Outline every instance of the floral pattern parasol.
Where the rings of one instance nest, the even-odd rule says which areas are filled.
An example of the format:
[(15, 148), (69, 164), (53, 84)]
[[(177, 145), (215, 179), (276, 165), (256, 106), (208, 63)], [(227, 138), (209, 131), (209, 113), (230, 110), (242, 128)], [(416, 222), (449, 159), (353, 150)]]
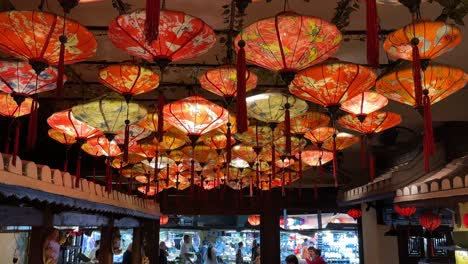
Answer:
[(395, 113), (378, 111), (367, 115), (363, 122), (360, 121), (357, 116), (353, 115), (346, 115), (342, 117), (338, 120), (338, 123), (341, 127), (355, 131), (356, 131), (362, 134), (369, 134), (378, 133), (390, 128), (396, 126), (401, 123), (401, 116)]
[[(226, 66), (222, 66), (212, 70), (207, 71), (199, 77), (199, 81), (202, 88), (213, 93), (218, 95), (222, 97), (231, 98), (236, 97), (237, 93), (237, 75), (235, 66), (228, 65)], [(251, 71), (247, 70), (246, 73), (246, 90), (247, 92), (255, 88), (257, 84), (258, 77)]]
[(52, 128), (57, 129), (77, 139), (88, 139), (102, 134), (102, 132), (84, 122), (77, 120), (73, 115), (71, 109), (70, 109), (52, 114), (47, 120), (47, 122)]
[(33, 101), (31, 98), (25, 98), (25, 100), (18, 107), (18, 105), (14, 98), (10, 94), (0, 93), (0, 115), (7, 117), (14, 118), (30, 114), (31, 112), (31, 108)]
[(372, 91), (368, 91), (360, 94), (342, 103), (341, 108), (342, 110), (355, 115), (362, 115), (364, 116), (368, 114), (379, 110), (384, 107), (388, 104), (388, 99), (384, 96), (378, 93)]
[(158, 87), (160, 79), (158, 75), (147, 68), (138, 65), (126, 64), (121, 64), (119, 65), (111, 65), (100, 70), (98, 74), (98, 79), (102, 84), (120, 94), (133, 96), (151, 91)]
[(304, 113), (307, 111), (308, 107), (307, 103), (304, 101), (287, 94), (273, 92), (271, 93), (265, 93), (259, 94), (252, 96), (246, 98), (247, 104), (247, 108), (248, 116), (256, 119), (263, 122), (272, 123), (278, 123), (284, 121), (285, 117), (285, 104), (290, 103), (290, 109), (289, 109), (291, 118)]
[(374, 72), (368, 68), (357, 64), (333, 61), (308, 68), (296, 74), (296, 75), (289, 87), (289, 91), (294, 95), (302, 99), (316, 103), (325, 107), (334, 106), (338, 106), (357, 95), (370, 89), (375, 84), (376, 76)]
[[(319, 18), (306, 16), (302, 16), (293, 12), (282, 12), (275, 16), (261, 20), (243, 29), (241, 34), (246, 43), (245, 49), (246, 55), (246, 59), (250, 62), (259, 66), (276, 72), (289, 71), (293, 72), (321, 62), (336, 53), (342, 41), (342, 35), (336, 26)], [(242, 37), (238, 35), (235, 42), (236, 44)]]
[(460, 43), (462, 39), (462, 35), (460, 29), (454, 25), (450, 25), (439, 21), (418, 21), (418, 22), (410, 24), (388, 35), (383, 46), (387, 53), (391, 57), (412, 61), (413, 57), (411, 40), (416, 36), (419, 40), (418, 48), (419, 50), (420, 59), (432, 59), (450, 51)]
[[(43, 71), (38, 76), (29, 63), (21, 61), (14, 61), (0, 60), (0, 72), (2, 73), (0, 77), (0, 91), (6, 93), (13, 93), (26, 96), (29, 96), (33, 94), (50, 91), (56, 89), (58, 74), (57, 69), (53, 67), (49, 67)], [(63, 76), (64, 84), (66, 80), (66, 76)]]
[[(336, 149), (337, 151), (341, 151), (352, 146), (353, 145), (359, 142), (360, 142), (360, 137), (356, 136), (349, 133), (341, 132), (336, 135), (335, 143), (336, 141)], [(323, 144), (322, 148), (331, 151), (333, 151), (333, 142), (332, 138), (328, 138)]]
[(95, 36), (83, 26), (73, 20), (65, 19), (65, 32), (63, 27), (64, 23), (64, 18), (60, 16), (50, 13), (35, 11), (9, 11), (0, 13), (0, 51), (23, 60), (32, 60), (43, 61), (50, 65), (57, 65), (59, 61), (59, 56), (60, 44), (59, 38), (64, 32), (68, 39), (65, 45), (64, 64), (70, 64), (82, 61), (95, 55), (97, 44)]
[[(429, 94), (428, 94), (431, 104), (437, 103), (447, 97), (463, 88), (468, 81), (468, 75), (462, 69), (435, 63), (430, 63), (426, 70), (421, 72), (421, 82), (423, 90), (428, 90)], [(402, 103), (416, 107), (415, 96), (415, 90), (412, 67), (406, 67), (399, 70), (386, 74), (376, 82), (376, 90), (390, 99)]]
[(131, 55), (141, 58), (151, 62), (160, 59), (172, 61), (179, 61), (197, 57), (205, 52), (215, 44), (216, 40), (216, 36), (212, 29), (201, 20), (181, 12), (165, 10), (160, 10), (160, 16), (159, 35), (158, 40), (148, 43), (145, 38), (145, 23), (146, 17), (145, 10), (140, 10), (127, 14), (121, 15), (110, 23), (109, 28), (108, 36), (112, 43), (118, 48), (125, 51)]

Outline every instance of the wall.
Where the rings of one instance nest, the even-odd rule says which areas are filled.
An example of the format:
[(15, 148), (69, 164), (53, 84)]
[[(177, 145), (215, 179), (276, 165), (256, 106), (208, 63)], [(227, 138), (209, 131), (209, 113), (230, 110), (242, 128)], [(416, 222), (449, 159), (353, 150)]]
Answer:
[(388, 226), (378, 225), (377, 222), (376, 212), (374, 208), (370, 208), (368, 212), (366, 209), (367, 205), (363, 204), (362, 207), (363, 242), (364, 248), (364, 264), (399, 264), (398, 246), (397, 237), (387, 237), (383, 234), (391, 228)]
[(27, 256), (28, 236), (28, 232), (22, 232), (20, 233), (0, 233), (0, 255), (3, 263), (13, 263), (13, 258), (15, 253), (15, 249), (17, 250), (16, 255), (18, 258), (18, 264), (23, 264), (27, 263)]

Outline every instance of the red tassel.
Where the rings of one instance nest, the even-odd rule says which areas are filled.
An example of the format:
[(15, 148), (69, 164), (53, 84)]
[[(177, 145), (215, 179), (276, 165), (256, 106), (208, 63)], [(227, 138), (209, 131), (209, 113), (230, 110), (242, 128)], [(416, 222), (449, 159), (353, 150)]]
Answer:
[(129, 147), (130, 133), (130, 122), (127, 118), (127, 120), (125, 120), (125, 128), (124, 145), (123, 160), (126, 164), (128, 162), (129, 150), (128, 152)]
[(13, 151), (13, 155), (12, 153), (13, 158), (12, 162), (13, 166), (16, 166), (16, 162), (19, 149), (20, 131), (20, 126), (18, 122), (17, 122), (15, 126), (14, 146)]
[(244, 47), (245, 47), (245, 41), (241, 39), (238, 43), (239, 49), (237, 56), (237, 63), (236, 67), (237, 77), (237, 128), (239, 133), (242, 133), (246, 131), (248, 126), (247, 121), (247, 117), (246, 94), (246, 59)]
[(231, 131), (231, 124), (229, 121), (227, 124), (227, 131), (226, 135), (227, 139), (226, 150), (226, 161), (228, 165), (228, 167), (230, 163), (232, 158), (232, 143), (231, 136), (232, 138)]
[(291, 104), (287, 103), (285, 105), (285, 129), (286, 147), (286, 152), (289, 156), (291, 153), (291, 123), (290, 110), (290, 105)]
[(250, 189), (249, 187), (249, 193), (250, 197), (253, 197), (253, 177), (250, 177), (250, 187), (249, 185)]
[(270, 176), (269, 186), (269, 190), (273, 189), (272, 188), (272, 179), (276, 172), (276, 157), (275, 152), (276, 152), (274, 143), (273, 145), (272, 143), (272, 148), (271, 146), (272, 152), (272, 159), (271, 172), (272, 172)]
[(299, 196), (300, 198), (302, 195), (302, 188), (303, 172), (302, 156), (302, 152), (300, 150), (298, 154), (299, 155), (298, 159), (299, 165)]
[(28, 137), (27, 146), (28, 150), (32, 150), (35, 146), (37, 138), (37, 126), (38, 104), (37, 99), (33, 98), (32, 104), (31, 107), (31, 111), (29, 119), (28, 130)]
[(80, 183), (81, 173), (81, 150), (80, 148), (79, 153), (76, 162), (76, 174), (75, 172), (76, 180), (75, 187), (78, 188)]
[(379, 67), (379, 28), (377, 11), (376, 0), (367, 0), (366, 11), (367, 36), (367, 60), (368, 64), (374, 67)]
[(338, 187), (337, 170), (338, 165), (337, 158), (336, 141), (336, 134), (334, 134), (333, 137), (333, 171), (334, 183), (336, 188)]
[(3, 153), (8, 154), (10, 153), (10, 143), (11, 139), (10, 136), (10, 132), (8, 128), (7, 135), (5, 142)]
[(191, 184), (192, 190), (194, 190), (195, 178), (195, 163), (194, 159), (191, 159)]
[(366, 149), (367, 139), (365, 135), (361, 135), (361, 162), (362, 168), (366, 168), (367, 164), (366, 151), (367, 153)]
[(160, 6), (160, 0), (147, 0), (146, 3), (146, 9), (145, 30), (146, 35), (145, 33), (147, 43), (151, 43), (159, 37), (160, 12), (161, 7)]
[(160, 93), (158, 97), (158, 103), (157, 107), (158, 113), (158, 118), (157, 137), (160, 142), (162, 140), (164, 131), (163, 132), (164, 124), (164, 119), (163, 108), (164, 110), (165, 99), (163, 93)]
[(106, 192), (110, 193), (112, 190), (112, 176), (111, 163), (109, 159), (106, 159), (106, 182), (107, 180), (106, 188)]
[(424, 156), (425, 172), (428, 173), (430, 172), (430, 158), (435, 152), (435, 146), (433, 132), (432, 121), (431, 104), (430, 99), (428, 95), (428, 90), (424, 90), (423, 102), (424, 118), (424, 136), (423, 140)]
[(259, 169), (260, 164), (261, 163), (257, 162), (256, 167), (256, 179), (257, 189), (258, 187), (261, 191), (260, 180), (260, 167)]
[(65, 58), (65, 45), (67, 42), (67, 38), (65, 35), (61, 35), (59, 38), (61, 44), (60, 45), (59, 59), (57, 67), (58, 74), (57, 81), (56, 93), (56, 97), (61, 98), (63, 97), (64, 72), (65, 64), (64, 62)]
[(369, 167), (370, 181), (373, 182), (375, 178), (375, 159), (373, 154), (371, 153), (370, 152), (369, 163)]
[(422, 92), (421, 71), (421, 62), (418, 45), (419, 43), (419, 39), (414, 37), (411, 41), (412, 47), (412, 52), (413, 60), (412, 65), (414, 86), (415, 92), (415, 103), (416, 103), (415, 107), (418, 108), (422, 107), (422, 96), (423, 90)]

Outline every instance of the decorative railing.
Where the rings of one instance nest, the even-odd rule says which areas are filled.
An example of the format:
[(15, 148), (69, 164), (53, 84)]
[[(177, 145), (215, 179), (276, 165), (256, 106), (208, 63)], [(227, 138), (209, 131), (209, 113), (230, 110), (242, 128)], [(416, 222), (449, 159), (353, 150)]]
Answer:
[(105, 205), (124, 209), (141, 213), (143, 215), (156, 216), (160, 216), (159, 206), (154, 200), (144, 199), (131, 195), (116, 191), (106, 192), (104, 186), (92, 182), (85, 179), (80, 179), (77, 187), (76, 184), (76, 177), (68, 173), (55, 169), (51, 169), (45, 165), (38, 165), (31, 161), (22, 161), (18, 156), (16, 160), (16, 165), (13, 165), (13, 159), (11, 155), (3, 154), (0, 153), (0, 184), (12, 186), (18, 186), (48, 193)]
[(455, 160), (446, 165), (445, 167), (419, 181), (403, 187), (396, 190), (395, 203), (403, 202), (407, 202), (419, 200), (431, 199), (450, 198), (456, 196), (464, 196), (468, 195), (468, 156), (466, 156)]

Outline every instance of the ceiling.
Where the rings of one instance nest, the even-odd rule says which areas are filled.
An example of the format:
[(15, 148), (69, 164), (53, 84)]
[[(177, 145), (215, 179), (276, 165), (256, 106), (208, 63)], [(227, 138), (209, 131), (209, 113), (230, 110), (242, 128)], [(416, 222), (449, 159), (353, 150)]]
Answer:
[[(53, 100), (54, 93), (41, 95), (40, 119), (44, 121), (53, 112), (65, 109), (85, 99), (97, 97), (108, 90), (97, 83), (97, 70), (106, 65), (133, 59), (124, 52), (115, 48), (107, 37), (106, 29), (111, 20), (118, 16), (118, 11), (112, 7), (112, 0), (105, 0), (94, 3), (84, 3), (72, 10), (70, 17), (88, 27), (95, 35), (98, 41), (98, 50), (96, 56), (88, 61), (69, 66), (77, 74), (69, 77), (70, 81), (65, 85), (65, 96), (62, 101)], [(163, 82), (158, 90), (163, 90), (168, 100), (176, 100), (187, 96), (186, 85), (197, 84), (196, 77), (206, 70), (217, 66), (226, 53), (225, 45), (218, 42), (210, 51), (197, 58), (170, 65), (164, 74)], [(223, 6), (230, 4), (230, 0), (167, 0), (166, 8), (185, 12), (202, 19), (216, 31), (219, 39), (229, 27), (223, 21)], [(358, 11), (352, 14), (350, 24), (346, 29), (349, 41), (345, 41), (336, 56), (341, 60), (364, 64), (366, 63), (366, 51), (365, 36), (351, 33), (365, 30), (365, 9), (363, 5)], [(468, 111), (460, 111), (460, 107), (468, 101), (468, 90), (464, 89), (456, 94), (433, 106), (433, 120), (437, 122), (458, 121), (468, 121)], [(289, 9), (307, 15), (318, 16), (329, 21), (333, 16), (337, 1), (309, 0), (289, 0)], [(378, 9), (381, 29), (390, 30), (402, 27), (410, 21), (410, 16), (406, 8), (399, 6), (385, 6), (379, 5)], [(247, 8), (244, 26), (257, 20), (274, 15), (283, 10), (283, 0), (274, 0), (269, 3), (263, 2), (252, 4)], [(42, 162), (57, 165), (63, 158), (63, 150), (50, 140), (42, 139), (39, 143), (38, 151), (31, 155)], [(421, 132), (423, 124), (419, 114), (410, 107), (392, 102), (385, 109), (401, 114), (403, 118), (402, 125)], [(468, 72), (468, 45), (461, 44), (453, 51), (436, 60), (440, 62), (460, 67)], [(258, 89), (253, 93), (264, 90), (285, 88), (279, 76), (254, 66), (248, 66), (260, 76)], [(353, 179), (360, 176), (353, 173), (359, 171), (359, 146), (356, 146), (345, 152), (342, 167)], [(36, 10), (41, 0), (10, 0), (16, 10)], [(441, 8), (436, 4), (423, 4), (422, 9), (423, 17), (434, 18), (440, 14)], [(157, 91), (136, 97), (136, 100), (151, 108), (156, 101)], [(43, 10), (61, 14), (61, 9), (56, 0), (47, 0)], [(124, 0), (134, 9), (144, 8), (144, 0)], [(200, 90), (200, 94), (219, 103), (219, 97)], [(382, 48), (379, 61), (383, 64), (389, 63)], [(49, 148), (50, 157), (46, 158), (41, 153)], [(466, 35), (464, 26), (461, 31)], [(41, 128), (44, 132), (48, 128)]]

